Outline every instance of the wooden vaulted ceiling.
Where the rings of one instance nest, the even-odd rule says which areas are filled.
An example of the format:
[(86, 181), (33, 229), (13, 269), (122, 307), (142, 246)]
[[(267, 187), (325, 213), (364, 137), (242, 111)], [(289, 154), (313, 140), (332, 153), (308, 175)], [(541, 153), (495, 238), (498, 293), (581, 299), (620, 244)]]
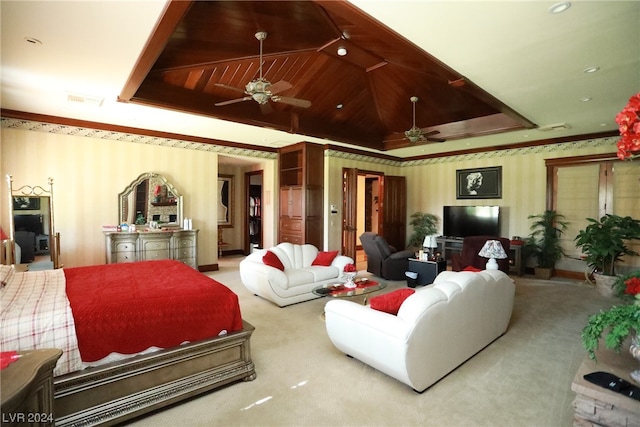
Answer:
[[(413, 125), (411, 97), (417, 95), (416, 125), (426, 131), (438, 131), (437, 137), (449, 140), (535, 127), (535, 125), (439, 61), (346, 1), (174, 1), (170, 3), (140, 57), (119, 98), (125, 102), (133, 102), (342, 142), (362, 147), (384, 151), (411, 145), (403, 133)], [(260, 30), (269, 33), (263, 44), (263, 76), (272, 83), (284, 80), (293, 86), (278, 95), (312, 101), (307, 109), (270, 100), (268, 112), (253, 100), (220, 106), (214, 104), (242, 97), (241, 93), (216, 84), (241, 88), (259, 76), (259, 42), (254, 35)], [(336, 54), (339, 47), (348, 49), (346, 57)]]

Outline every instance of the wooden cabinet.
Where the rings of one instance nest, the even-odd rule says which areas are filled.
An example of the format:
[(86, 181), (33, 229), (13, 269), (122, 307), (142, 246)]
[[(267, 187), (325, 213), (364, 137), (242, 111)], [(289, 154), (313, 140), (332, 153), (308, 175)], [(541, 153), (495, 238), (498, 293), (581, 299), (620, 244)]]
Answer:
[(54, 410), (53, 370), (57, 361), (62, 356), (62, 351), (57, 349), (39, 349), (19, 352), (21, 358), (2, 370), (1, 395), (1, 403), (2, 425), (37, 426), (53, 426), (55, 417)]
[(137, 232), (106, 232), (106, 260), (107, 264), (150, 260), (172, 259), (179, 260), (197, 270), (197, 230), (185, 230)]
[(323, 241), (323, 219), (324, 147), (318, 144), (300, 143), (292, 146), (282, 148), (279, 152), (280, 182), (280, 205), (279, 242), (288, 242), (298, 244), (310, 243), (321, 249)]

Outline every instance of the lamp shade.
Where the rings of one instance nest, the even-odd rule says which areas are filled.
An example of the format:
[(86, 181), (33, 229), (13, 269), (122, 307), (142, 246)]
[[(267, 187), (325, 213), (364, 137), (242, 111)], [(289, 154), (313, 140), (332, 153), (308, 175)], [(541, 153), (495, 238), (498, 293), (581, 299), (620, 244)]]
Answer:
[(486, 269), (490, 270), (491, 269), (498, 270), (498, 265), (495, 259), (503, 259), (507, 258), (507, 254), (499, 241), (495, 240), (487, 240), (484, 245), (478, 254), (478, 255), (482, 257), (489, 258), (489, 261), (487, 262)]
[(426, 235), (425, 238), (423, 242), (423, 247), (431, 248), (435, 248), (439, 245), (437, 245), (436, 235)]

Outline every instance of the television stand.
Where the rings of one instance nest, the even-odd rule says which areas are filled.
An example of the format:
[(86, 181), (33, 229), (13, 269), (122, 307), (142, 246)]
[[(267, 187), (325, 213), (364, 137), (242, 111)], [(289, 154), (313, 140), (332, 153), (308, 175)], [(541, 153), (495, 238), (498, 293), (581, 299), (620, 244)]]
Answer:
[(450, 236), (442, 236), (436, 238), (438, 246), (437, 251), (440, 252), (442, 258), (446, 260), (450, 263), (451, 253), (460, 253), (462, 250), (463, 238), (461, 238)]
[[(442, 236), (436, 238), (438, 245), (437, 251), (440, 252), (440, 256), (450, 264), (451, 253), (461, 253), (463, 244), (463, 238), (450, 236)], [(509, 257), (510, 273), (514, 273), (521, 277), (524, 273), (524, 266), (522, 258), (522, 245), (512, 245), (510, 247), (504, 249), (510, 251)]]

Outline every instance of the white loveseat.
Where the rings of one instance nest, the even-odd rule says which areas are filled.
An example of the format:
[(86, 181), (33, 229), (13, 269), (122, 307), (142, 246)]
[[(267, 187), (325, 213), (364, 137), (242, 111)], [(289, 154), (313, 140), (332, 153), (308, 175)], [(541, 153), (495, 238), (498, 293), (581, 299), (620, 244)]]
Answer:
[(341, 351), (373, 367), (421, 392), (436, 382), (506, 332), (511, 316), (515, 291), (513, 280), (500, 270), (486, 270), (481, 272), (444, 272), (437, 276), (433, 284), (418, 290), (401, 303), (397, 316), (346, 300), (331, 300), (325, 305), (326, 327), (330, 340)]
[[(318, 298), (312, 291), (315, 287), (334, 282), (342, 275), (344, 266), (353, 262), (352, 258), (340, 255), (336, 256), (329, 266), (317, 266), (312, 265), (319, 252), (315, 246), (309, 244), (299, 245), (286, 242), (268, 249), (256, 250), (239, 263), (239, 269), (242, 282), (249, 291), (274, 303), (281, 307), (296, 303)], [(262, 259), (267, 250), (273, 252), (283, 264), (284, 270), (279, 269), (265, 264)]]

